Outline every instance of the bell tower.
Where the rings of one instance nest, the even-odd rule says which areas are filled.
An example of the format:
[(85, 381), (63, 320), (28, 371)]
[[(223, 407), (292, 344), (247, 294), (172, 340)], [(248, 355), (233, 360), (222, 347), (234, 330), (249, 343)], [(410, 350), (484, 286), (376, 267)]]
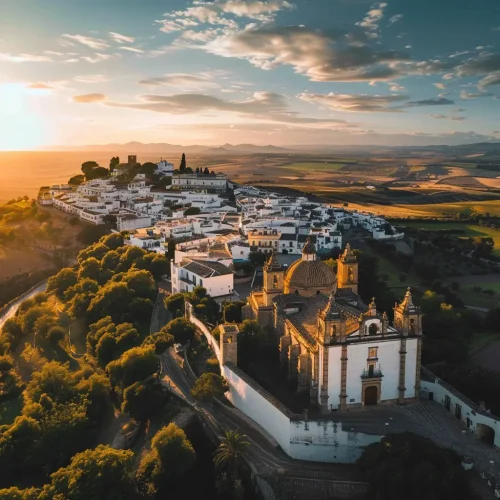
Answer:
[(408, 288), (404, 298), (401, 303), (397, 304), (394, 308), (394, 325), (396, 329), (398, 329), (403, 336), (422, 336), (422, 316), (420, 307), (414, 305), (410, 288)]
[(339, 288), (351, 289), (354, 293), (358, 294), (358, 261), (351, 248), (349, 243), (347, 243), (344, 253), (339, 256), (337, 269), (338, 287)]
[(319, 311), (318, 320), (318, 339), (320, 343), (327, 345), (333, 343), (342, 342), (345, 338), (345, 331), (346, 321), (344, 315), (337, 305), (335, 300), (335, 296), (332, 293), (325, 308)]
[(263, 272), (263, 278), (264, 284), (263, 288), (264, 296), (264, 305), (268, 306), (272, 305), (273, 298), (283, 293), (284, 285), (284, 276), (285, 270), (279, 262), (277, 254), (273, 252), (270, 258), (265, 264)]

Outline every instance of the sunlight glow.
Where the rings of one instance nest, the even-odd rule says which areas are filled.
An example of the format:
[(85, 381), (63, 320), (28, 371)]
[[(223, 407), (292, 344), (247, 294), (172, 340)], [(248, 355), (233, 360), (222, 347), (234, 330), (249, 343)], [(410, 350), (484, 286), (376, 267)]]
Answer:
[(4, 83), (0, 85), (0, 150), (3, 151), (27, 150), (35, 148), (43, 144), (43, 135), (42, 125), (40, 117), (32, 108), (29, 102), (29, 96), (25, 87), (20, 84)]

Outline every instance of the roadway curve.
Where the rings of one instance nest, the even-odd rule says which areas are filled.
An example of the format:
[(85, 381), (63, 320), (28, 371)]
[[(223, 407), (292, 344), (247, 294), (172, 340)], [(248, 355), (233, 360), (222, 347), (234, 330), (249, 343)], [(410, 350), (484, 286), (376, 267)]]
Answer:
[(9, 319), (15, 316), (21, 304), (26, 300), (41, 292), (44, 292), (47, 286), (47, 279), (45, 281), (30, 290), (13, 301), (10, 305), (0, 316), (0, 330), (1, 330), (5, 322)]

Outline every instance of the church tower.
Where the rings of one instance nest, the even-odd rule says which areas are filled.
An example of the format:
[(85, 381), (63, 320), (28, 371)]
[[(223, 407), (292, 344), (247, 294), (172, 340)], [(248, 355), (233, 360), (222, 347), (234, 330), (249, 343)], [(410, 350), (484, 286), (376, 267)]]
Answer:
[(265, 264), (263, 272), (263, 278), (264, 306), (271, 306), (274, 298), (282, 293), (284, 288), (284, 276), (285, 270), (279, 262), (277, 254), (273, 252), (270, 258)]
[(338, 288), (351, 289), (354, 293), (358, 294), (358, 261), (351, 248), (349, 243), (347, 243), (344, 253), (339, 256), (337, 270)]
[(396, 329), (398, 329), (403, 336), (422, 336), (422, 316), (420, 307), (414, 305), (410, 288), (408, 288), (404, 298), (400, 304), (396, 304), (394, 311), (394, 325)]

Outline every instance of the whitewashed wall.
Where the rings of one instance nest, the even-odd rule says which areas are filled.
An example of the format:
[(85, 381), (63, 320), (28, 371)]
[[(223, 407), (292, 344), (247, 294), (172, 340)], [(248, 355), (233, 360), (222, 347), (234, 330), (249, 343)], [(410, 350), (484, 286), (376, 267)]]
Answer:
[(341, 356), (342, 350), (341, 346), (329, 347), (329, 359), (328, 382), (328, 394), (329, 396), (328, 405), (337, 410), (340, 404), (341, 380)]
[(421, 380), (421, 397), (429, 398), (429, 393), (433, 393), (433, 400), (438, 403), (444, 406), (446, 396), (450, 397), (450, 413), (455, 414), (456, 405), (461, 405), (461, 421), (467, 429), (467, 419), (469, 419), (469, 430), (474, 433), (478, 433), (478, 424), (486, 425), (492, 428), (495, 432), (495, 436), (494, 443), (496, 447), (500, 447), (500, 421), (493, 416), (489, 416), (478, 412), (468, 400), (457, 391), (452, 392), (439, 383)]
[(417, 358), (418, 338), (407, 338), (406, 349), (407, 353), (406, 355), (405, 378), (405, 398), (411, 398), (415, 397), (416, 370), (417, 366)]
[(383, 436), (346, 431), (342, 429), (341, 423), (330, 421), (291, 421), (290, 426), (290, 456), (295, 459), (302, 460), (335, 463), (354, 463), (362, 455), (364, 447), (381, 440)]

